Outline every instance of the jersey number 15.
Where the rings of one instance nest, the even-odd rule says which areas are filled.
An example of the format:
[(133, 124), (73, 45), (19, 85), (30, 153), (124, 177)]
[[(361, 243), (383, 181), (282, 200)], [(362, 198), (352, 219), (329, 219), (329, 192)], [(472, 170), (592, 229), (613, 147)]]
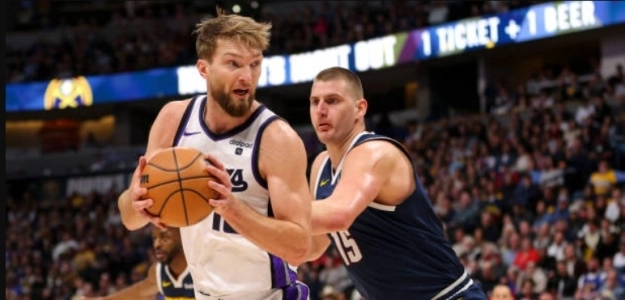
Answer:
[(331, 232), (332, 239), (333, 239), (337, 249), (346, 265), (349, 266), (350, 264), (359, 262), (362, 258), (362, 254), (355, 240), (351, 236), (348, 231), (342, 231), (338, 232)]

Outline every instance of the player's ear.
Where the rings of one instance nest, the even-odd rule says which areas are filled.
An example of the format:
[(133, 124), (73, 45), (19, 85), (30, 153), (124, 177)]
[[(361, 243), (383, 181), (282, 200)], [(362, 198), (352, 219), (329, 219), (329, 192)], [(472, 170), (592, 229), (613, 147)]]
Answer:
[(201, 76), (205, 79), (208, 79), (208, 73), (209, 75), (208, 68), (208, 63), (206, 60), (202, 59), (198, 59), (196, 63), (196, 67)]
[(357, 116), (360, 117), (364, 117), (366, 113), (368, 107), (368, 103), (366, 99), (363, 98), (356, 101)]

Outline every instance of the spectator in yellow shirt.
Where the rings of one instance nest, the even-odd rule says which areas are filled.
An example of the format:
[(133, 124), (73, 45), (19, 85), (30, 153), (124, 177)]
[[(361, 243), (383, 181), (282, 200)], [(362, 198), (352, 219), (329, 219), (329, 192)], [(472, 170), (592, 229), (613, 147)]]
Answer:
[(620, 183), (625, 182), (625, 172), (619, 171), (610, 168), (607, 160), (600, 160), (597, 171), (592, 173), (590, 179), (590, 183), (593, 187), (596, 195), (607, 195), (614, 186)]

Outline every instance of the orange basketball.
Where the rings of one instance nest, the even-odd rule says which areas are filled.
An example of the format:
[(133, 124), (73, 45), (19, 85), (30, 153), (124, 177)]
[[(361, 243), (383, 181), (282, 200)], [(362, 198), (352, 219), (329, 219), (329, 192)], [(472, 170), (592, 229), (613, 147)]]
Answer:
[(147, 161), (142, 173), (140, 185), (148, 189), (143, 199), (153, 199), (153, 205), (146, 209), (149, 213), (160, 218), (162, 222), (171, 227), (183, 227), (193, 225), (204, 219), (213, 211), (213, 207), (209, 204), (209, 198), (217, 199), (219, 194), (208, 186), (209, 180), (217, 180), (214, 176), (210, 175), (206, 169), (209, 163), (201, 152), (195, 149), (182, 147), (173, 147), (159, 151)]

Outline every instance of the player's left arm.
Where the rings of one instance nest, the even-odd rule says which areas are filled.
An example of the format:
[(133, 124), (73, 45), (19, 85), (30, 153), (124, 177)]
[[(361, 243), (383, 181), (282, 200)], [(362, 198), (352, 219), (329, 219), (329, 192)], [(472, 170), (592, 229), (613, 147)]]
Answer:
[(341, 177), (331, 196), (323, 200), (314, 201), (312, 205), (312, 230), (315, 235), (345, 230), (349, 228), (356, 218), (371, 202), (375, 200), (384, 185), (389, 179), (394, 168), (399, 160), (396, 147), (387, 141), (369, 141), (357, 146), (350, 151), (345, 159), (342, 169)]

